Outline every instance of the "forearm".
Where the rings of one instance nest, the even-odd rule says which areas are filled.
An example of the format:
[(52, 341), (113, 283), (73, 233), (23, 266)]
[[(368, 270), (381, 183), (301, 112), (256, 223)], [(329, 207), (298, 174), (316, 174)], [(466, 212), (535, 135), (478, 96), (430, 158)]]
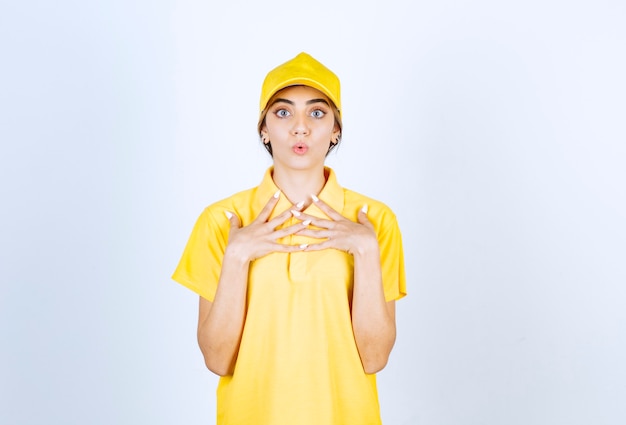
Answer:
[(240, 344), (246, 313), (246, 302), (249, 262), (232, 255), (227, 252), (224, 257), (218, 286), (214, 300), (210, 305), (210, 309), (199, 322), (198, 331), (198, 341), (207, 366), (213, 372), (221, 376), (232, 374)]
[(356, 342), (364, 369), (366, 373), (376, 373), (384, 368), (394, 344), (396, 335), (395, 316), (393, 300), (391, 306), (385, 300), (382, 282), (379, 250), (377, 245), (365, 248), (360, 252), (354, 254), (354, 282), (352, 306), (352, 324)]

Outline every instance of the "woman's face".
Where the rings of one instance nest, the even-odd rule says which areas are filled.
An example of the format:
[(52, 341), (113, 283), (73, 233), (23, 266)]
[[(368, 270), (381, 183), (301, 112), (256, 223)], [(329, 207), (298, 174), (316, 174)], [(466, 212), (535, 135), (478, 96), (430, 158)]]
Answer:
[(339, 128), (335, 123), (331, 102), (324, 94), (317, 90), (307, 86), (291, 86), (280, 91), (273, 102), (269, 107), (261, 133), (264, 142), (269, 141), (272, 147), (272, 154), (275, 167), (284, 167), (301, 170), (322, 167), (331, 142), (336, 142), (340, 132)]

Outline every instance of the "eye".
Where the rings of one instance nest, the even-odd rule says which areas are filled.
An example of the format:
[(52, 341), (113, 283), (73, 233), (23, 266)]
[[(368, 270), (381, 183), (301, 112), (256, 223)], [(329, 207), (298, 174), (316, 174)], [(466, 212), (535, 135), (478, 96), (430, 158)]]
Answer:
[(325, 116), (326, 112), (320, 109), (316, 109), (311, 112), (311, 116), (312, 116), (315, 118), (322, 118)]
[(291, 114), (285, 109), (277, 109), (275, 112), (276, 115), (281, 118), (287, 117)]

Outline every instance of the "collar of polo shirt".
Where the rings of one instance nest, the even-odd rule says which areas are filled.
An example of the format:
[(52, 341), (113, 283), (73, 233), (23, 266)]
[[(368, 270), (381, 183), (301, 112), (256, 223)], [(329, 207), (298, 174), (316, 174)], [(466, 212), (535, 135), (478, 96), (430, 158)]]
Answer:
[[(344, 206), (344, 190), (338, 183), (334, 171), (328, 167), (324, 167), (325, 173), (328, 177), (326, 182), (322, 190), (317, 196), (332, 208), (341, 214)], [(272, 178), (273, 167), (270, 167), (266, 172), (261, 183), (258, 187), (254, 202), (256, 213), (257, 215), (263, 207), (278, 189)], [(278, 203), (271, 214), (270, 219), (278, 215), (292, 206), (288, 199), (282, 194)], [(316, 206), (312, 204), (303, 211), (308, 214), (317, 217), (327, 219), (327, 215)]]

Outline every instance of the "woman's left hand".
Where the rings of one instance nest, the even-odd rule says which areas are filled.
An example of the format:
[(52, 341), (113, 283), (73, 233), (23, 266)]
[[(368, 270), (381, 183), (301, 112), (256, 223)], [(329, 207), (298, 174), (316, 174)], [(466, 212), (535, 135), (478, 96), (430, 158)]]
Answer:
[(347, 252), (353, 255), (361, 253), (371, 249), (378, 249), (378, 243), (374, 229), (372, 224), (367, 217), (367, 205), (359, 210), (357, 218), (358, 222), (354, 222), (345, 217), (321, 200), (314, 198), (314, 204), (323, 212), (328, 216), (327, 220), (303, 213), (293, 215), (304, 222), (309, 220), (311, 225), (318, 229), (306, 227), (296, 233), (299, 235), (306, 236), (318, 239), (326, 239), (318, 243), (309, 244), (304, 251), (314, 251), (332, 248)]

